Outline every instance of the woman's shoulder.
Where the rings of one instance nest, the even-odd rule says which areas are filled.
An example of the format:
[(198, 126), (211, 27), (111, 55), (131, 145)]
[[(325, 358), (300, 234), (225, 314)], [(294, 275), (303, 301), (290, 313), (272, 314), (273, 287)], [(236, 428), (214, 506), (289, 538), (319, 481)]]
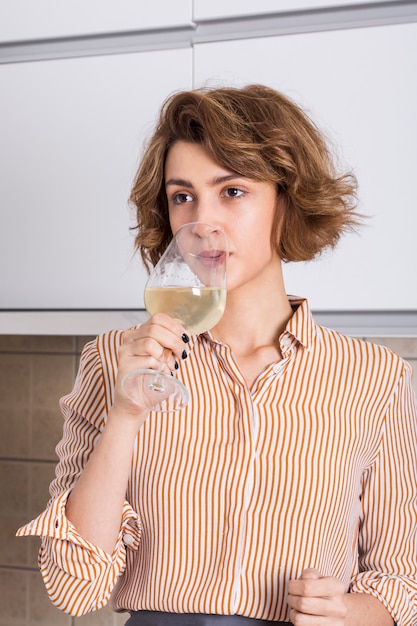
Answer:
[(380, 343), (381, 339), (374, 339), (347, 335), (336, 330), (326, 327), (317, 325), (317, 338), (320, 346), (329, 351), (332, 356), (337, 355), (341, 361), (346, 360), (355, 363), (357, 368), (372, 368), (376, 370), (381, 369), (381, 372), (388, 369), (392, 372), (395, 372), (397, 376), (401, 376), (402, 372), (411, 366), (401, 356), (389, 347)]
[(117, 363), (119, 349), (123, 339), (123, 334), (126, 330), (116, 329), (108, 331), (88, 340), (85, 344), (81, 352), (80, 359), (80, 363), (91, 362), (95, 360), (104, 363)]
[(81, 351), (77, 377), (78, 382), (97, 376), (108, 378), (110, 373), (110, 378), (115, 377), (117, 371), (118, 361), (118, 352), (123, 339), (124, 330), (119, 330), (115, 329), (106, 332), (88, 340), (85, 344)]
[(117, 375), (118, 361), (118, 352), (123, 336), (123, 330), (111, 330), (87, 341), (81, 352), (79, 365), (74, 385), (72, 391), (60, 399), (61, 407), (65, 414), (72, 411), (81, 416), (101, 429), (108, 411), (113, 401), (114, 387)]
[(351, 389), (366, 402), (372, 403), (377, 399), (381, 406), (387, 406), (396, 391), (400, 389), (412, 390), (412, 366), (393, 350), (377, 341), (347, 335), (329, 328), (318, 326), (317, 331), (317, 346), (319, 362), (325, 363), (325, 370), (331, 373), (332, 380), (337, 380), (342, 389)]

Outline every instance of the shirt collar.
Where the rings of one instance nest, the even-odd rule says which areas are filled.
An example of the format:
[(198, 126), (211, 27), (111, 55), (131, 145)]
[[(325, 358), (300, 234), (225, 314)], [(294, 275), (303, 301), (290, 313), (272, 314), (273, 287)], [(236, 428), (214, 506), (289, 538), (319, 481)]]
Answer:
[(308, 350), (310, 350), (317, 333), (316, 323), (314, 321), (307, 299), (291, 295), (289, 295), (288, 298), (294, 312), (287, 324), (286, 328), (283, 334), (287, 333), (293, 337)]

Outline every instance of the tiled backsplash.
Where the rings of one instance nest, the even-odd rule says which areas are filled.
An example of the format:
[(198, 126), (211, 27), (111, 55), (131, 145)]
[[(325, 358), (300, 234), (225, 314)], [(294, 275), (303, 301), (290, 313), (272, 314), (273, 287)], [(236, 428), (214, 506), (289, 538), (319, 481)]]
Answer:
[(54, 336), (0, 336), (0, 599), (0, 626), (122, 626), (127, 620), (128, 614), (116, 615), (108, 608), (80, 618), (72, 618), (54, 607), (47, 596), (37, 565), (38, 538), (15, 538), (17, 528), (37, 515), (44, 509), (49, 497), (48, 488), (53, 477), (56, 462), (55, 447), (62, 434), (62, 419), (58, 404), (59, 398), (71, 390), (76, 372), (79, 354), (88, 337)]
[[(59, 398), (71, 390), (77, 368), (79, 353), (89, 337), (53, 336), (0, 336), (0, 602), (0, 626), (122, 626), (129, 616), (113, 614), (108, 608), (80, 618), (73, 618), (57, 610), (48, 600), (37, 566), (38, 538), (14, 538), (16, 529), (42, 511), (49, 497), (48, 486), (53, 476), (56, 462), (55, 447), (61, 436), (62, 420), (58, 405)], [(417, 391), (417, 338), (372, 338), (371, 341), (387, 345), (409, 361), (415, 367), (414, 386)]]

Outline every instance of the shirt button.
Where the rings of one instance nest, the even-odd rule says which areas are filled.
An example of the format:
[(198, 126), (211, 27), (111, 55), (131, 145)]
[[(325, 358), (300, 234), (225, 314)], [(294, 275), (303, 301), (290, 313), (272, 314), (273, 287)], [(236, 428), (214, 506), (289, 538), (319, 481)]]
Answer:
[(134, 539), (132, 535), (127, 533), (123, 535), (123, 543), (127, 546), (132, 546), (134, 542)]
[(291, 343), (291, 339), (289, 337), (285, 337), (282, 341), (282, 345), (285, 347), (289, 347), (289, 346)]

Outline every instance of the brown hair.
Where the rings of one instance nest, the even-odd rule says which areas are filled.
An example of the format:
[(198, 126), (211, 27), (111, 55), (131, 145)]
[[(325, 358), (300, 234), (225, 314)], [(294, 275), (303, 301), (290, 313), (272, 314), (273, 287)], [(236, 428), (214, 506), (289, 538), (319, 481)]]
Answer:
[(356, 178), (350, 173), (337, 176), (333, 157), (322, 134), (301, 108), (279, 92), (261, 85), (251, 85), (241, 89), (235, 88), (200, 89), (174, 94), (164, 102), (156, 129), (146, 148), (131, 192), (130, 201), (136, 209), (135, 244), (145, 263), (156, 264), (172, 238), (164, 182), (164, 169), (167, 152), (174, 142), (181, 140), (201, 144), (216, 162), (239, 175), (276, 184), (280, 200), (272, 236), (273, 242), (281, 259), (285, 261), (311, 260), (327, 247), (334, 247), (344, 231), (354, 229), (359, 223), (359, 216), (355, 213)]

